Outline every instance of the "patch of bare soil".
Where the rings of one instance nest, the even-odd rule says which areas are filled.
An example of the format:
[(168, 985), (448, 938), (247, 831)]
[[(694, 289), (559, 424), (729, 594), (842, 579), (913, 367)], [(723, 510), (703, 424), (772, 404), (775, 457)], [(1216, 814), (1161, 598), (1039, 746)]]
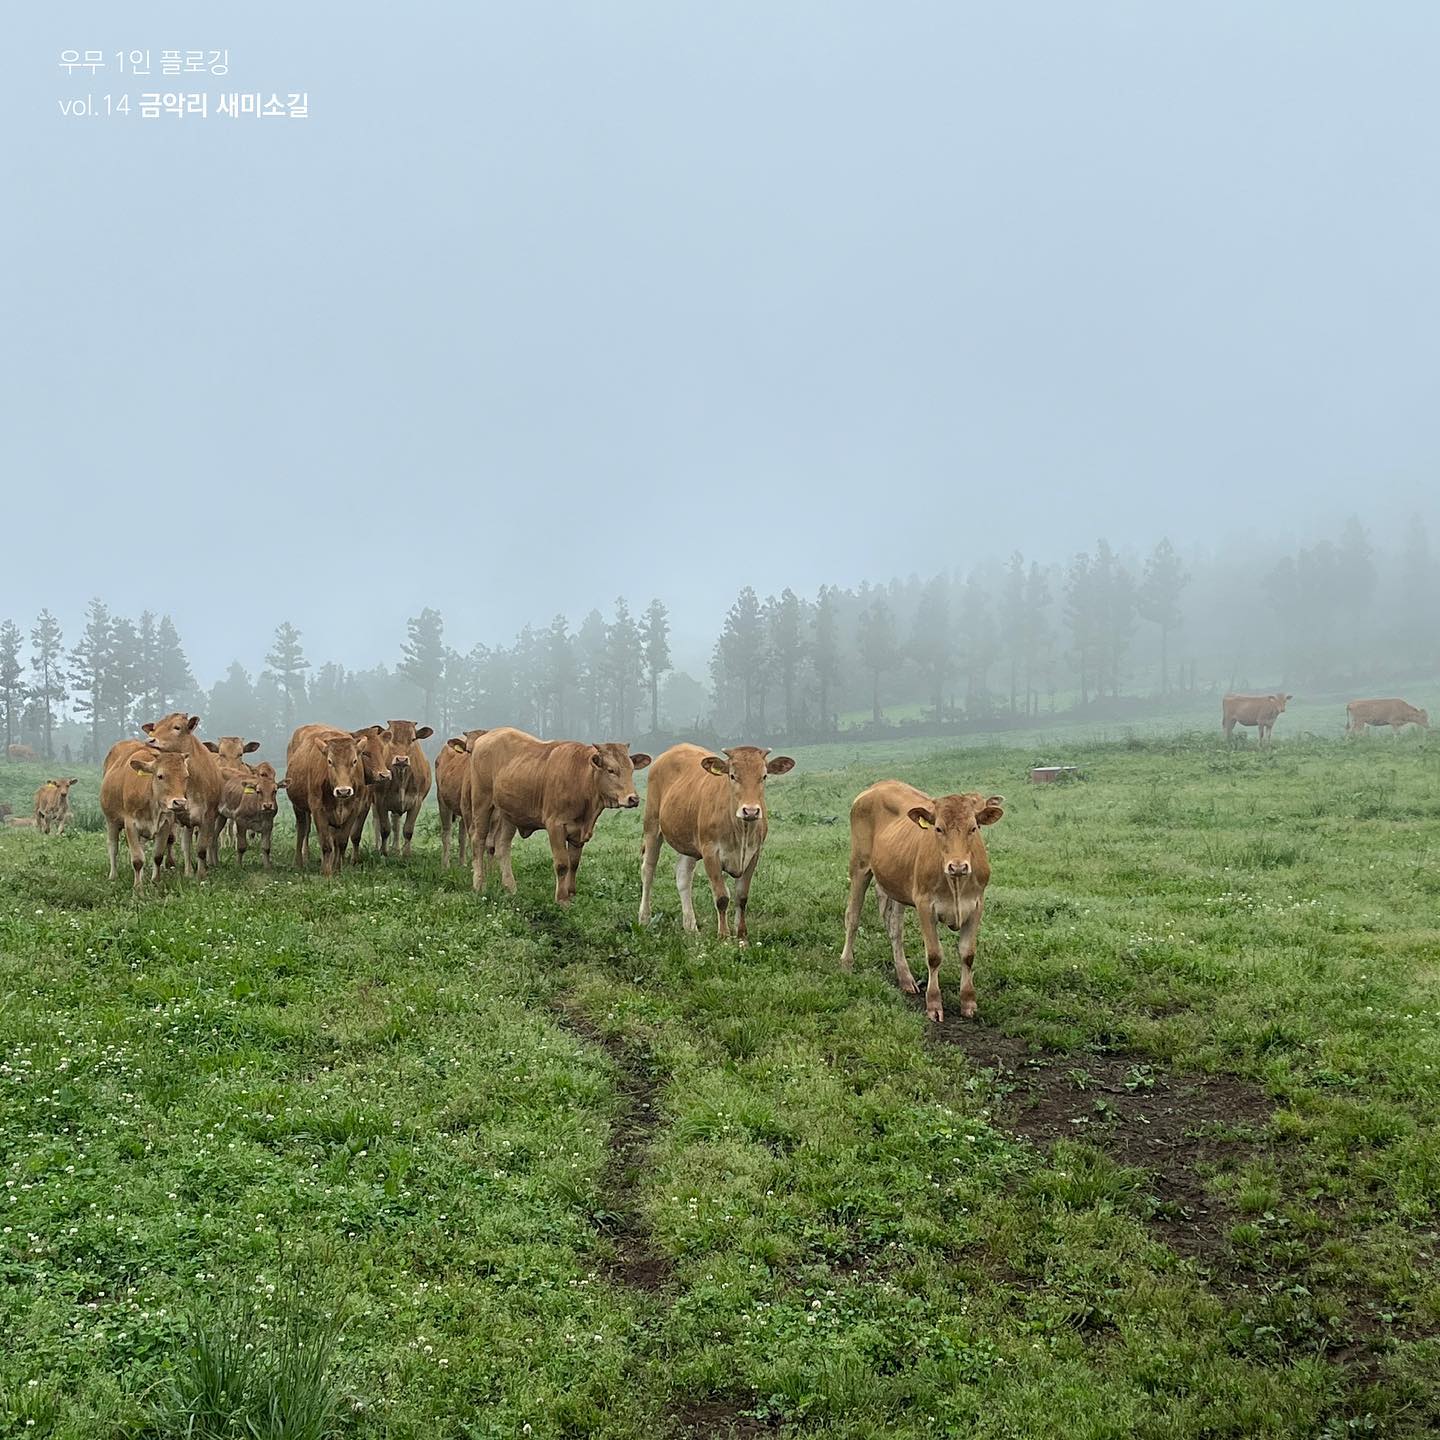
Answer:
[(948, 1020), (931, 1030), (937, 1039), (960, 1049), (977, 1065), (994, 1071), (1006, 1091), (999, 1118), (1008, 1128), (1042, 1146), (1064, 1139), (1095, 1145), (1121, 1164), (1148, 1173), (1155, 1207), (1149, 1223), (1157, 1237), (1180, 1253), (1211, 1260), (1227, 1249), (1232, 1210), (1208, 1190), (1207, 1178), (1237, 1166), (1256, 1152), (1274, 1106), (1260, 1089), (1230, 1075), (1177, 1075), (1139, 1056), (1089, 1053), (1060, 1056), (1032, 1053), (1027, 1043), (974, 1021)]

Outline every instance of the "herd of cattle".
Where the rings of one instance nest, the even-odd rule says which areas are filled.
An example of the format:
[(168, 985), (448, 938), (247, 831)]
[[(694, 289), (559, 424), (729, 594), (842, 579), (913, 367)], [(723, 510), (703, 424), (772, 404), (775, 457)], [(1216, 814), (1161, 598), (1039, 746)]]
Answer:
[[(359, 860), (367, 819), (379, 854), (409, 855), (419, 812), (433, 785), (439, 808), (443, 868), (448, 868), (456, 820), (460, 863), (469, 844), (474, 889), (483, 890), (492, 863), (507, 891), (516, 890), (510, 852), (515, 837), (546, 831), (554, 866), (556, 903), (572, 900), (583, 851), (605, 809), (639, 809), (634, 772), (651, 767), (644, 808), (639, 921), (649, 922), (658, 855), (666, 843), (677, 853), (676, 879), (685, 929), (697, 930), (692, 889), (695, 868), (703, 864), (715, 903), (718, 935), (729, 937), (733, 879), (734, 936), (745, 943), (750, 887), (767, 833), (765, 781), (793, 769), (794, 759), (748, 745), (717, 752), (680, 743), (653, 760), (623, 744), (541, 740), (514, 728), (470, 730), (445, 742), (432, 767), (419, 743), (434, 732), (405, 719), (351, 731), (319, 724), (301, 725), (289, 741), (284, 778), (268, 763), (246, 760), (260, 746), (241, 737), (199, 740), (199, 717), (179, 711), (142, 727), (147, 738), (120, 741), (106, 755), (100, 790), (113, 881), (122, 833), (130, 851), (135, 892), (142, 891), (147, 842), (152, 880), (175, 861), (177, 839), (185, 875), (205, 876), (226, 836), (231, 839), (239, 865), (256, 835), (268, 869), (279, 794), (284, 789), (296, 816), (296, 868), (307, 867), (313, 828), (324, 876)], [(971, 793), (932, 797), (898, 780), (883, 780), (862, 791), (851, 806), (850, 887), (841, 964), (849, 969), (864, 897), (874, 881), (901, 990), (919, 993), (904, 953), (904, 911), (916, 910), (927, 958), (926, 1012), (941, 1020), (939, 924), (958, 932), (962, 1016), (976, 1014), (973, 967), (990, 868), (981, 830), (1002, 818), (1002, 797)], [(1292, 695), (1225, 695), (1222, 727), (1254, 726), (1265, 740)], [(1352, 701), (1347, 708), (1347, 731), (1428, 723), (1428, 714), (1399, 699)], [(45, 833), (64, 833), (73, 778), (50, 780), (36, 792), (34, 825)]]

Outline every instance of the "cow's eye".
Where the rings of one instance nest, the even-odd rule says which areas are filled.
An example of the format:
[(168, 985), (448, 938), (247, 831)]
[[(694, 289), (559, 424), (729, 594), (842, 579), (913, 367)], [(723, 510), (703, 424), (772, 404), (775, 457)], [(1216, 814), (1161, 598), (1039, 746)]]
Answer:
[(978, 833), (979, 826), (977, 822), (970, 827), (970, 834)]

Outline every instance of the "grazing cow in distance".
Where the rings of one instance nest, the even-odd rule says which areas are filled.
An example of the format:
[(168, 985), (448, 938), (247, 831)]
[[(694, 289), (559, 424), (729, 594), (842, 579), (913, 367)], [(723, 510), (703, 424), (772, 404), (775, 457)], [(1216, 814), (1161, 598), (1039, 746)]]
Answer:
[(462, 737), (451, 737), (439, 751), (434, 764), (434, 773), (442, 850), (441, 869), (449, 870), (452, 826), (458, 819), (457, 838), (460, 865), (464, 865), (467, 834), (464, 795), (469, 776), (469, 746), (480, 736), (487, 732), (484, 728), (466, 731)]
[(1229, 740), (1236, 725), (1258, 727), (1258, 740), (1264, 741), (1270, 738), (1276, 718), (1285, 710), (1287, 702), (1295, 697), (1281, 692), (1258, 695), (1225, 694), (1222, 703), (1222, 723), (1225, 739)]
[(647, 783), (642, 852), (640, 924), (649, 922), (655, 869), (663, 842), (679, 853), (676, 875), (685, 930), (697, 931), (692, 889), (695, 866), (703, 861), (716, 907), (718, 936), (729, 937), (727, 875), (735, 879), (736, 936), (741, 946), (747, 943), (747, 907), (751, 883), (768, 830), (764, 787), (768, 776), (788, 773), (796, 762), (786, 755), (769, 759), (769, 750), (744, 745), (725, 750), (722, 757), (694, 744), (679, 744), (665, 751), (654, 762)]
[(854, 940), (865, 895), (872, 878), (876, 884), (882, 917), (890, 937), (897, 981), (902, 992), (913, 995), (919, 991), (905, 958), (903, 933), (905, 908), (914, 908), (919, 919), (929, 971), (926, 993), (927, 1018), (937, 1022), (944, 1020), (938, 973), (942, 957), (937, 924), (959, 932), (958, 949), (962, 967), (961, 1016), (969, 1019), (977, 1013), (973, 969), (990, 868), (981, 828), (995, 823), (1003, 816), (1001, 797), (970, 793), (933, 798), (901, 781), (885, 780), (870, 786), (857, 797), (851, 807), (850, 887), (841, 965), (847, 971), (853, 968)]
[(234, 826), (237, 864), (242, 864), (250, 833), (260, 836), (264, 867), (270, 870), (273, 827), (278, 808), (278, 791), (286, 787), (286, 781), (276, 779), (271, 766), (268, 775), (246, 769), (229, 771), (225, 777), (220, 808), (221, 817)]
[(412, 720), (390, 720), (387, 728), (390, 739), (386, 766), (390, 778), (375, 784), (372, 796), (376, 846), (381, 857), (388, 854), (392, 822), (398, 838), (403, 815), (403, 856), (409, 857), (417, 817), (431, 786), (431, 766), (419, 743), (434, 733), (429, 725), (417, 727)]
[(630, 754), (627, 744), (612, 742), (594, 744), (572, 741), (542, 741), (515, 728), (489, 730), (473, 742), (470, 754), (469, 825), (474, 889), (484, 890), (487, 843), (495, 824), (494, 849), (504, 887), (513, 893), (516, 887), (509, 853), (516, 831), (524, 838), (543, 828), (549, 838), (556, 877), (555, 901), (567, 906), (574, 897), (580, 859), (601, 813), (608, 808), (639, 808), (633, 772), (650, 764), (649, 754)]
[(183, 824), (187, 815), (187, 792), (189, 757), (185, 752), (156, 750), (141, 745), (107, 766), (101, 782), (100, 803), (106, 822), (110, 880), (117, 878), (118, 844), (122, 829), (125, 833), (132, 860), (134, 893), (141, 893), (144, 864), (144, 840), (152, 840), (151, 880), (158, 879), (161, 857), (172, 845), (174, 827)]
[(309, 833), (312, 823), (321, 842), (322, 874), (332, 877), (342, 867), (346, 846), (358, 823), (363, 825), (369, 795), (359, 740), (354, 733), (328, 726), (311, 724), (296, 729), (287, 748), (286, 789), (296, 816), (296, 868), (304, 868), (309, 859)]
[(79, 781), (76, 777), (49, 780), (36, 791), (34, 802), (34, 820), (38, 829), (43, 833), (63, 834), (70, 815), (69, 794), (70, 788)]
[(1352, 700), (1347, 706), (1346, 734), (1364, 734), (1369, 726), (1389, 726), (1396, 735), (1406, 724), (1414, 724), (1424, 729), (1429, 729), (1428, 711), (1418, 708), (1399, 698)]
[(10, 760), (20, 762), (36, 762), (39, 757), (31, 745), (20, 743), (13, 743), (8, 746), (7, 755)]

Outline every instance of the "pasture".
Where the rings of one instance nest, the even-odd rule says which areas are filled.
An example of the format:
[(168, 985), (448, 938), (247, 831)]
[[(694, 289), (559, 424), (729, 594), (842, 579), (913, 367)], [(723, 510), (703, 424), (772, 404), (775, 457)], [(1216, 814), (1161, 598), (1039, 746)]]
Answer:
[[(1215, 734), (1068, 747), (1082, 782), (1029, 787), (1025, 771), (1056, 749), (827, 746), (770, 786), (771, 832), (752, 894), (749, 950), (715, 940), (709, 893), (697, 886), (698, 937), (680, 933), (670, 853), (660, 862), (653, 924), (637, 927), (639, 813), (606, 814), (586, 854), (574, 908), (558, 912), (543, 836), (515, 848), (520, 895), (472, 894), (467, 869), (440, 873), (433, 796), (408, 863), (374, 858), (332, 883), (292, 871), (285, 807), (272, 875), (226, 861), (207, 883), (168, 880), (133, 902), (127, 877), (108, 883), (92, 774), (74, 795), (79, 824), (62, 839), (0, 829), (0, 1426), (26, 1435), (513, 1436), (1155, 1437), (1423, 1436), (1440, 1428), (1440, 1235), (1440, 742), (1284, 738), (1227, 748)], [(993, 871), (976, 972), (981, 1020), (932, 1026), (897, 990), (872, 895), (849, 976), (839, 973), (849, 798), (877, 775), (1006, 795), (1006, 817), (987, 834)], [(20, 815), (42, 773), (12, 765), (0, 777)], [(959, 984), (947, 934), (947, 1000)]]

